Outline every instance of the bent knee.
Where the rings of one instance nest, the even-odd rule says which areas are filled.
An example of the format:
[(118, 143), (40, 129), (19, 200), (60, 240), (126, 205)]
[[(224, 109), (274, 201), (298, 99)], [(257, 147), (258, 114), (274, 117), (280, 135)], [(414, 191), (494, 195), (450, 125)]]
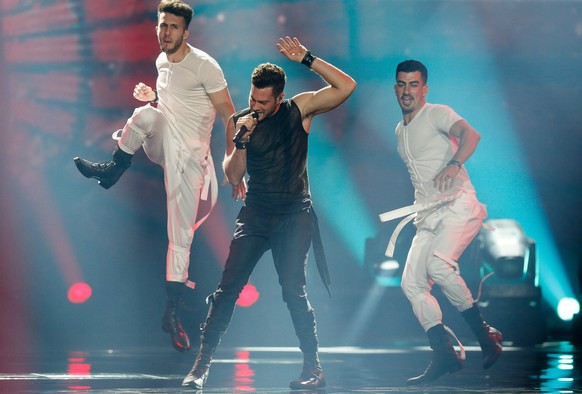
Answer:
[(129, 122), (133, 127), (143, 132), (147, 137), (151, 134), (160, 120), (164, 118), (160, 110), (149, 105), (144, 105), (146, 106), (139, 107), (134, 110), (133, 114), (130, 119)]

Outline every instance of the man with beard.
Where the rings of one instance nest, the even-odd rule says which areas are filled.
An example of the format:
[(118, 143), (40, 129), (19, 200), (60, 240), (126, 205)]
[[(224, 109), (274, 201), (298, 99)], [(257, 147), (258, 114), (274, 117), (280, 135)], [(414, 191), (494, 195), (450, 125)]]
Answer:
[(302, 371), (298, 379), (289, 383), (292, 389), (317, 389), (325, 387), (325, 379), (318, 355), (318, 343), (315, 315), (306, 293), (306, 267), (309, 248), (313, 244), (317, 265), (326, 287), (329, 281), (316, 219), (312, 204), (307, 167), (308, 139), (313, 118), (337, 107), (349, 97), (356, 87), (356, 82), (347, 74), (323, 60), (314, 56), (295, 38), (280, 38), (276, 46), (287, 59), (303, 64), (321, 77), (327, 85), (316, 91), (305, 91), (285, 100), (284, 90), (286, 78), (283, 68), (267, 62), (256, 67), (252, 73), (249, 100), (249, 107), (233, 115), (238, 133), (229, 135), (223, 167), (228, 180), (233, 185), (237, 186), (244, 182), (244, 175), (248, 174), (248, 193), (236, 221), (236, 229), (218, 288), (209, 298), (210, 306), (206, 321), (203, 325), (199, 352), (191, 370), (182, 384), (201, 390), (207, 379), (213, 354), (230, 323), (238, 297), (262, 255), (270, 249), (284, 300), (288, 308), (304, 359)]
[(407, 60), (397, 66), (394, 90), (404, 118), (396, 127), (399, 154), (407, 167), (415, 190), (415, 211), (405, 220), (414, 218), (416, 233), (408, 254), (402, 278), (402, 290), (411, 303), (414, 313), (427, 334), (433, 352), (432, 361), (424, 373), (408, 380), (408, 384), (418, 384), (433, 381), (447, 372), (452, 373), (462, 368), (463, 364), (449, 340), (449, 333), (453, 332), (443, 325), (441, 309), (436, 299), (431, 293), (432, 284), (437, 284), (451, 303), (462, 315), (477, 338), (482, 350), (482, 366), (487, 369), (495, 363), (501, 354), (501, 333), (484, 321), (459, 271), (457, 261), (467, 246), (478, 233), (487, 214), (486, 209), (477, 199), (475, 190), (463, 165), (474, 151), (480, 138), (478, 131), (446, 105), (431, 104), (426, 102), (428, 72), (423, 64), (415, 60)]
[[(208, 215), (197, 221), (199, 202), (211, 193), (211, 207), (215, 204), (217, 197), (217, 181), (210, 150), (211, 134), (217, 111), (227, 130), (235, 128), (229, 118), (235, 111), (222, 70), (218, 64), (211, 56), (187, 43), (189, 35), (188, 27), (193, 15), (193, 9), (187, 4), (179, 0), (162, 0), (158, 7), (158, 22), (156, 30), (161, 51), (156, 61), (158, 75), (155, 89), (141, 82), (136, 85), (133, 94), (135, 98), (148, 104), (136, 109), (123, 128), (111, 160), (96, 163), (77, 157), (73, 160), (84, 177), (97, 179), (99, 184), (107, 190), (114, 185), (131, 165), (133, 155), (142, 147), (150, 160), (163, 168), (167, 200), (167, 230), (169, 242), (166, 261), (166, 279), (165, 288), (167, 295), (166, 309), (162, 321), (162, 329), (171, 334), (173, 347), (181, 352), (190, 349), (190, 341), (180, 322), (179, 311), (186, 286), (193, 287), (194, 283), (188, 280), (190, 249), (195, 231)], [(156, 109), (151, 103), (157, 103)]]

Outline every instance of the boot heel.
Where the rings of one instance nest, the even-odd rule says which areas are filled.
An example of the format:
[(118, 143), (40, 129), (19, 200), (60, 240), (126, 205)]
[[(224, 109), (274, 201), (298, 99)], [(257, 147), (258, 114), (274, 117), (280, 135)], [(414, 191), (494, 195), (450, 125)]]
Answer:
[(106, 190), (112, 187), (115, 182), (111, 182), (100, 180), (99, 179), (98, 184)]

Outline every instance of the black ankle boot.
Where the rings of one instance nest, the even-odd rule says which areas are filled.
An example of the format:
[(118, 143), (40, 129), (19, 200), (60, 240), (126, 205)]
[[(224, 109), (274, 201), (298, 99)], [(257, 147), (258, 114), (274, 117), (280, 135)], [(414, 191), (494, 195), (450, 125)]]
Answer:
[(435, 380), (446, 373), (453, 373), (463, 368), (462, 362), (449, 340), (449, 335), (442, 324), (440, 324), (429, 329), (427, 333), (429, 340), (430, 346), (433, 350), (433, 354), (431, 362), (425, 372), (419, 376), (408, 379), (407, 384), (411, 385), (427, 383)]
[(217, 346), (211, 346), (206, 343), (202, 342), (193, 366), (189, 373), (184, 379), (182, 383), (182, 386), (192, 387), (197, 390), (201, 390), (206, 382), (208, 377), (213, 353)]
[(484, 369), (487, 369), (494, 365), (501, 355), (502, 351), (501, 341), (502, 339), (502, 333), (487, 324), (484, 320), (476, 305), (471, 308), (461, 313), (464, 318), (475, 335), (479, 343), (482, 350), (482, 365)]
[(131, 166), (133, 155), (127, 153), (120, 149), (117, 145), (113, 151), (112, 160), (96, 163), (77, 157), (74, 158), (74, 163), (83, 176), (90, 178), (98, 179), (98, 184), (107, 190), (116, 183), (127, 169)]
[(317, 352), (313, 353), (304, 353), (304, 360), (303, 369), (299, 379), (292, 381), (289, 386), (292, 389), (300, 389), (305, 390), (322, 388), (325, 387), (325, 378), (322, 370)]
[(179, 282), (166, 282), (166, 291), (168, 299), (167, 298), (166, 309), (162, 321), (162, 329), (166, 332), (170, 333), (172, 340), (172, 344), (175, 349), (179, 351), (186, 351), (190, 349), (190, 341), (188, 335), (182, 326), (179, 317), (179, 310), (183, 302), (182, 295), (184, 284)]

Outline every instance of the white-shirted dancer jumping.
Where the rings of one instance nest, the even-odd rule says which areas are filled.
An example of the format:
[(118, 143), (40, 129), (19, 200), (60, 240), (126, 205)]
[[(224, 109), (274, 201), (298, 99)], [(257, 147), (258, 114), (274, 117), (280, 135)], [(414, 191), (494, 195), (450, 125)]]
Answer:
[[(171, 335), (174, 348), (180, 352), (190, 349), (189, 337), (181, 325), (178, 313), (186, 286), (193, 287), (194, 283), (188, 280), (190, 249), (195, 231), (208, 215), (197, 221), (197, 213), (200, 200), (206, 200), (210, 191), (212, 207), (217, 199), (217, 181), (210, 150), (211, 134), (217, 111), (227, 130), (235, 126), (228, 120), (235, 111), (222, 70), (216, 61), (206, 53), (190, 45), (186, 41), (189, 36), (188, 27), (193, 15), (193, 10), (189, 5), (179, 0), (162, 0), (158, 7), (158, 22), (156, 30), (161, 51), (156, 61), (157, 72), (157, 90), (140, 82), (132, 93), (137, 100), (149, 103), (136, 109), (122, 130), (110, 161), (95, 163), (76, 157), (74, 161), (78, 169), (85, 177), (97, 179), (102, 188), (108, 189), (115, 184), (131, 165), (132, 158), (136, 151), (143, 147), (149, 159), (163, 168), (167, 200), (167, 230), (169, 242), (166, 261), (166, 283), (167, 303), (161, 327)], [(150, 104), (157, 103), (157, 109)]]

